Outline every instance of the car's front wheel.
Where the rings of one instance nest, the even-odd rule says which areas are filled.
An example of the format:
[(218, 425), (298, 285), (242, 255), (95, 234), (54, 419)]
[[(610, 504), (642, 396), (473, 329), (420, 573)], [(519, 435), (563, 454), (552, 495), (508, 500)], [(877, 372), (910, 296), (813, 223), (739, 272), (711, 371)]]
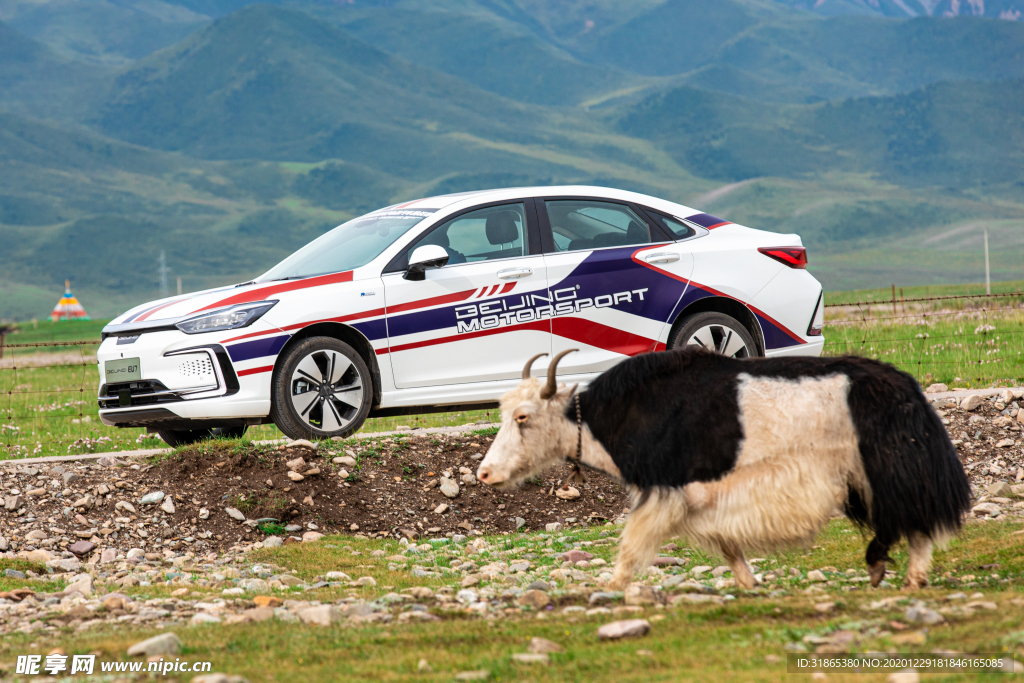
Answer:
[(670, 340), (669, 348), (700, 347), (724, 355), (737, 358), (746, 358), (760, 355), (753, 337), (743, 324), (731, 316), (716, 312), (701, 312), (685, 318)]
[(240, 438), (247, 432), (247, 425), (238, 426), (189, 429), (158, 429), (157, 434), (171, 447), (183, 446), (215, 438)]
[(351, 346), (331, 337), (312, 337), (301, 341), (285, 353), (278, 363), (272, 383), (272, 400), (271, 417), (285, 435), (294, 439), (312, 439), (348, 436), (359, 429), (368, 416), (372, 401), (372, 384), (370, 372), (365, 362)]

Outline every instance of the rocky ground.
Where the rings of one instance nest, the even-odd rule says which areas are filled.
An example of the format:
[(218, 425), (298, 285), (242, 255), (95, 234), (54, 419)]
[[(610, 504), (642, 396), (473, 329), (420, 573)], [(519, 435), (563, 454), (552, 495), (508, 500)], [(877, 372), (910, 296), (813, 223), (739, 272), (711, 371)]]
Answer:
[[(57, 581), (38, 591), (28, 588), (0, 593), (0, 633), (88, 629), (110, 623), (164, 628), (273, 619), (311, 623), (435, 620), (452, 610), (496, 617), (532, 611), (622, 615), (673, 604), (724, 602), (733, 599), (734, 585), (727, 567), (695, 566), (689, 549), (668, 544), (645, 580), (622, 594), (603, 592), (626, 502), (620, 487), (601, 476), (571, 488), (559, 483), (568, 470), (513, 493), (498, 493), (477, 485), (472, 473), (493, 437), (488, 434), (460, 434), (313, 445), (295, 441), (283, 447), (213, 443), (140, 464), (107, 458), (95, 463), (0, 468), (0, 550), (6, 559), (32, 561), (34, 570), (6, 569), (8, 577)], [(990, 398), (938, 399), (935, 405), (957, 445), (976, 496), (973, 523), (1024, 516), (1019, 396), (1011, 392)], [(304, 581), (286, 566), (257, 561), (248, 551), (290, 543), (315, 542), (326, 532), (351, 534), (361, 543), (387, 539), (386, 548), (367, 552), (365, 567), (384, 568), (414, 584), (410, 587), (378, 586), (370, 572), (328, 572)], [(754, 560), (763, 593), (863, 589), (868, 579), (863, 569), (777, 567)], [(958, 589), (943, 604), (912, 603), (903, 620), (917, 623), (996, 607), (971, 592), (983, 580), (971, 575), (949, 579)], [(171, 589), (168, 597), (141, 599), (124, 593), (142, 585)], [(544, 530), (515, 545), (500, 544), (501, 532)], [(347, 592), (325, 602), (303, 596), (321, 588)], [(332, 552), (358, 556), (365, 551), (331, 544)], [(835, 605), (824, 597), (816, 609), (827, 613)], [(904, 609), (882, 601), (878, 610)]]

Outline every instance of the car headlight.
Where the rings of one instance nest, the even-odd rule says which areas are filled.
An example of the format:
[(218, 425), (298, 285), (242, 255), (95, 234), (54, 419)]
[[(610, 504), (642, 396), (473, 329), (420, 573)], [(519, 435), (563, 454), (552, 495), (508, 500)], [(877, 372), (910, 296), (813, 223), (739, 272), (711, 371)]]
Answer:
[(274, 306), (278, 301), (262, 301), (237, 305), (232, 307), (199, 315), (180, 322), (175, 325), (178, 329), (187, 334), (194, 334), (243, 328), (251, 324)]

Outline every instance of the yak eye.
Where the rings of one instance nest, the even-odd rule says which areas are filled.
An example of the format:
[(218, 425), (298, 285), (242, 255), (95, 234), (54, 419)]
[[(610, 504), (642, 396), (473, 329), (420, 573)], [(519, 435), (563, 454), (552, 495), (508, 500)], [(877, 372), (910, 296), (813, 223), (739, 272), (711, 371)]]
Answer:
[(514, 417), (514, 419), (517, 423), (522, 424), (526, 422), (529, 418), (530, 417), (526, 414), (519, 414)]

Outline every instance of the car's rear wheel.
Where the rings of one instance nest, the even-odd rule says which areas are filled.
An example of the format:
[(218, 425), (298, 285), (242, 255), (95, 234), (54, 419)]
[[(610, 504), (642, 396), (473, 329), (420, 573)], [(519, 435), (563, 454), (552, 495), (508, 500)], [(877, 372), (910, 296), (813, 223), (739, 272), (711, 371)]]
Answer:
[(744, 325), (731, 316), (716, 312), (704, 312), (694, 314), (684, 319), (670, 341), (669, 348), (698, 347), (735, 358), (747, 358), (761, 355), (753, 337)]
[(204, 440), (216, 438), (240, 438), (247, 432), (247, 426), (216, 427), (210, 427), (194, 429), (158, 429), (157, 433), (169, 446), (176, 447), (192, 444)]
[(311, 337), (300, 342), (286, 352), (279, 361), (272, 383), (272, 400), (271, 417), (283, 433), (293, 439), (312, 439), (348, 436), (359, 429), (368, 416), (372, 401), (372, 384), (370, 372), (364, 360), (351, 346), (331, 337)]

